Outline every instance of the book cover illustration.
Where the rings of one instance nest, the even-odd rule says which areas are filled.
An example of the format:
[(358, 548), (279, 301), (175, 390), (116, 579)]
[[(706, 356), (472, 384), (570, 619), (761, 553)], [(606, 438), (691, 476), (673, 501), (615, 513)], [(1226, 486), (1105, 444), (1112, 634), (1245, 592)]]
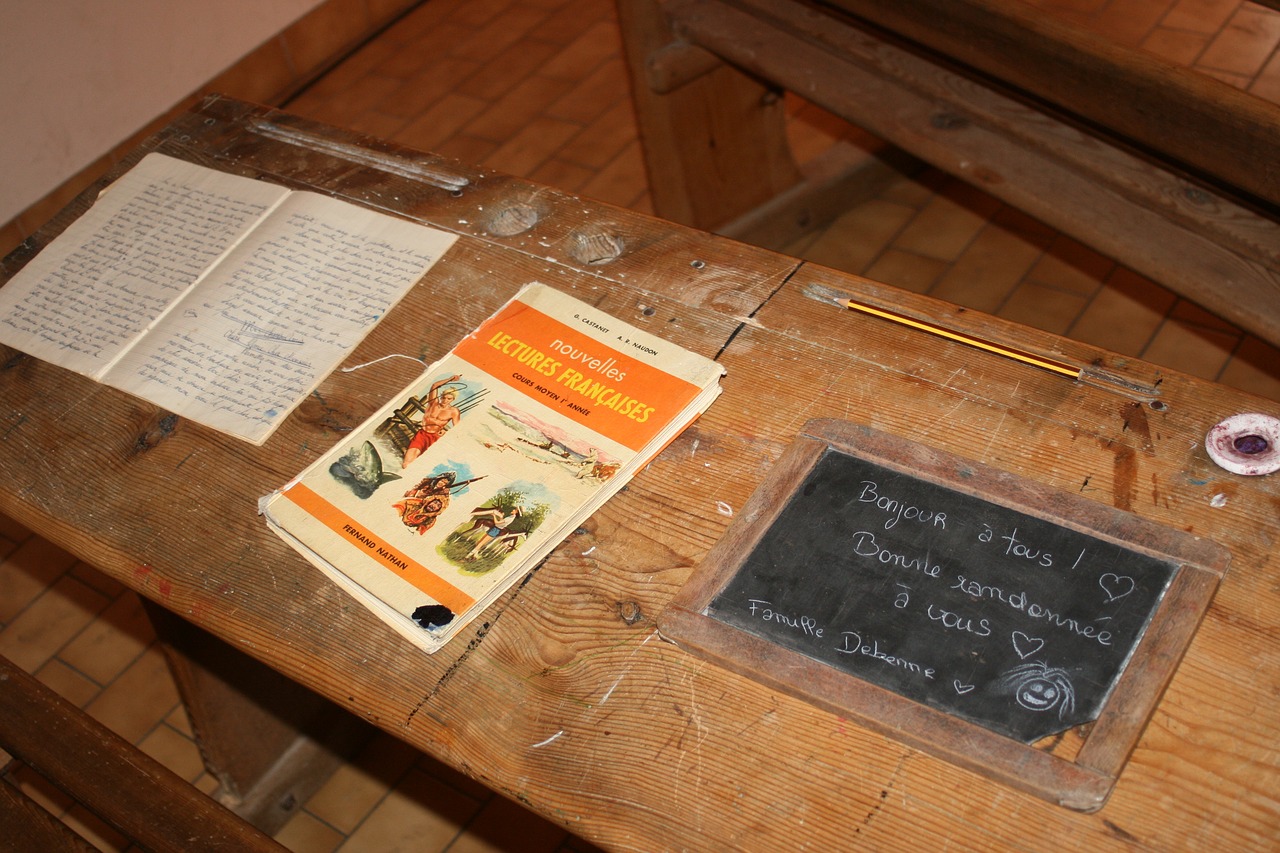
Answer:
[(418, 645), (433, 651), (546, 554), (718, 394), (719, 365), (652, 336), (543, 285), (530, 285), (413, 384), (288, 486), (269, 498), (265, 510), (268, 522), (327, 573)]

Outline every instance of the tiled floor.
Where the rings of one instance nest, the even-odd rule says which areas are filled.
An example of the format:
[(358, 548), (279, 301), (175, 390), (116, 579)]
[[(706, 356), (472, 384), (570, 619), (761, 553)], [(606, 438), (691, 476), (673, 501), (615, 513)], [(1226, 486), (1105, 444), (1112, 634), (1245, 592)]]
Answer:
[[(649, 213), (649, 201), (611, 0), (428, 0), (286, 106), (295, 112), (467, 160)], [(896, 182), (825, 229), (788, 247), (791, 253), (966, 305), (1280, 400), (1280, 351), (1030, 218), (941, 174), (928, 171)], [(11, 522), (0, 518), (0, 651), (206, 791), (212, 787), (137, 599), (132, 593)], [(293, 850), (537, 851), (586, 850), (589, 846), (388, 737), (380, 737), (303, 806), (278, 837)], [(1237, 0), (1029, 0), (1034, 6), (1210, 73), (1267, 99), (1280, 101), (1280, 15)], [(114, 832), (68, 804), (24, 768), (11, 766), (6, 774), (107, 850), (122, 848)], [(804, 104), (793, 102), (793, 141), (797, 152), (814, 152), (846, 132), (840, 123)]]

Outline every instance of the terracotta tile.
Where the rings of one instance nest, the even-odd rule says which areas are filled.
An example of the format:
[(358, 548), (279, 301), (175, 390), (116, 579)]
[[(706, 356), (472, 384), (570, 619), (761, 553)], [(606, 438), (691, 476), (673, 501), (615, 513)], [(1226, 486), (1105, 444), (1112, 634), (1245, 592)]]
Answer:
[(1027, 274), (1029, 279), (1047, 286), (1072, 292), (1087, 297), (1095, 293), (1116, 267), (1115, 262), (1073, 239), (1059, 235)]
[(1280, 404), (1280, 349), (1253, 336), (1247, 336), (1218, 377), (1219, 382), (1260, 396)]
[(510, 0), (466, 0), (466, 2), (456, 3), (450, 17), (452, 21), (474, 27), (481, 27), (490, 23), (500, 15), (504, 15), (514, 7), (520, 5)]
[(992, 312), (1000, 308), (1005, 299), (1043, 255), (1045, 249), (1040, 245), (1023, 239), (1020, 235), (992, 225), (981, 229), (947, 272), (943, 274), (929, 294), (971, 308)]
[(181, 703), (178, 703), (164, 719), (165, 724), (171, 727), (176, 731), (189, 738), (194, 739), (195, 735), (185, 708)]
[(137, 744), (141, 750), (187, 782), (193, 782), (205, 772), (204, 764), (198, 747), (192, 739), (183, 735), (166, 725), (160, 725)]
[(1175, 63), (1189, 67), (1193, 65), (1208, 44), (1208, 35), (1161, 27), (1156, 29), (1142, 42), (1142, 48), (1156, 55)]
[(805, 163), (827, 150), (834, 142), (844, 139), (853, 140), (869, 150), (874, 150), (878, 143), (873, 137), (830, 112), (814, 104), (802, 101), (789, 93), (787, 97), (788, 111), (787, 136), (793, 156), (798, 163)]
[(406, 125), (406, 119), (382, 113), (376, 110), (367, 110), (341, 122), (340, 126), (380, 139), (395, 140), (397, 136)]
[(273, 838), (293, 853), (331, 853), (339, 848), (345, 840), (345, 836), (308, 813), (304, 811), (295, 814)]
[(455, 38), (467, 34), (462, 28), (454, 27), (457, 35), (453, 38), (441, 32), (435, 32), (433, 40), (438, 46), (429, 47), (421, 42), (400, 46), (394, 46), (389, 42), (373, 42), (396, 48), (381, 50), (382, 55), (376, 65), (370, 70), (378, 75), (401, 80), (406, 80), (423, 73), (425, 68), (435, 62), (440, 54), (446, 50)]
[(57, 579), (69, 571), (76, 563), (75, 557), (40, 537), (31, 536), (10, 552), (0, 564), (0, 625), (6, 625), (14, 619), (37, 598)]
[(1224, 29), (1210, 43), (1197, 62), (1198, 67), (1214, 69), (1251, 78), (1261, 70), (1274, 53), (1280, 41), (1280, 13), (1245, 5), (1235, 14)]
[(639, 209), (635, 206), (647, 191), (647, 178), (638, 141), (634, 141), (581, 188), (581, 193), (585, 196), (630, 209)]
[(128, 589), (125, 585), (101, 572), (83, 561), (79, 561), (71, 569), (69, 574), (102, 594), (108, 598), (113, 600), (126, 593)]
[(888, 185), (876, 197), (889, 202), (909, 206), (919, 211), (926, 207), (950, 180), (946, 174), (934, 168), (925, 168), (920, 173), (910, 177), (904, 176)]
[(1256, 96), (1272, 103), (1280, 103), (1280, 50), (1276, 53), (1250, 85), (1248, 91)]
[(526, 41), (499, 62), (486, 63), (474, 74), (457, 86), (456, 93), (487, 101), (498, 100), (525, 78), (537, 74), (543, 66), (559, 49), (557, 45), (539, 41)]
[(411, 770), (349, 837), (347, 844), (354, 850), (388, 850), (443, 851), (480, 808), (476, 801), (415, 770)]
[(434, 151), (459, 130), (489, 106), (485, 101), (455, 93), (448, 93), (430, 108), (421, 113), (412, 121), (398, 130), (392, 137), (397, 142), (426, 151)]
[[(542, 23), (530, 36), (537, 39), (563, 45), (575, 44), (585, 33), (594, 31), (599, 39), (613, 44), (613, 52), (621, 52), (620, 34), (617, 29), (614, 4), (608, 0), (570, 0)], [(597, 49), (602, 57), (606, 52), (603, 46)], [(577, 49), (582, 50), (585, 46), (579, 45)]]
[[(561, 148), (556, 155), (560, 158), (593, 169), (601, 169), (614, 160), (622, 151), (638, 142), (638, 132), (632, 120), (630, 105), (623, 101), (590, 124)], [(642, 153), (637, 144), (633, 155), (638, 161), (643, 162)]]
[(1008, 297), (998, 312), (998, 316), (1029, 326), (1062, 335), (1086, 305), (1087, 298), (1079, 294), (1028, 281), (1021, 284)]
[(77, 580), (65, 575), (56, 581), (0, 631), (0, 655), (7, 657), (27, 672), (35, 672), (56, 654), (60, 648), (79, 633), (109, 603), (106, 598)]
[(1144, 359), (1159, 365), (1204, 379), (1213, 380), (1222, 372), (1239, 342), (1238, 336), (1203, 326), (1182, 322), (1170, 317), (1162, 325), (1150, 343), (1139, 356)]
[(620, 35), (616, 25), (610, 21), (598, 21), (587, 28), (541, 69), (540, 73), (547, 76), (577, 81), (584, 78), (605, 61), (618, 56), (621, 49)]
[(308, 93), (327, 98), (358, 85), (361, 78), (368, 74), (391, 77), (396, 75), (382, 71), (382, 65), (403, 51), (403, 47), (384, 37), (367, 43), (316, 80), (309, 86)]
[(1240, 0), (1177, 0), (1162, 22), (1164, 26), (1208, 34), (1213, 34), (1221, 29), (1240, 5)]
[(1138, 47), (1164, 16), (1170, 4), (1169, 0), (1111, 0), (1093, 16), (1086, 26), (1107, 36), (1117, 43), (1129, 47)]
[(508, 142), (518, 134), (527, 132), (529, 125), (543, 115), (543, 111), (572, 88), (572, 83), (539, 75), (524, 79), (486, 112), (468, 124), (464, 130), (468, 134), (502, 144)]
[(557, 188), (572, 193), (577, 193), (597, 174), (594, 170), (563, 160), (557, 156), (546, 161), (537, 169), (528, 176), (530, 180)]
[(546, 113), (551, 116), (588, 125), (597, 121), (613, 121), (631, 127), (634, 134), (634, 110), (625, 68), (620, 58), (615, 58), (602, 63), (557, 101), (548, 106)]
[(944, 262), (912, 253), (889, 248), (864, 273), (869, 278), (918, 293), (926, 293), (933, 287), (947, 266)]
[(119, 597), (100, 613), (97, 618), (59, 652), (59, 659), (83, 673), (97, 683), (104, 685), (110, 683), (135, 661), (156, 637), (138, 595), (129, 593)]
[(356, 828), (417, 760), (420, 753), (389, 735), (379, 734), (353, 760), (338, 769), (306, 805), (306, 811), (341, 832), (349, 833)]
[(83, 708), (101, 692), (101, 686), (55, 657), (38, 670), (36, 675), (39, 680), (63, 698), (78, 707)]
[(478, 801), (487, 800), (495, 794), (481, 783), (450, 767), (432, 756), (424, 754), (419, 756), (414, 765), (415, 769)]
[(469, 58), (445, 57), (427, 66), (422, 73), (397, 83), (389, 92), (375, 100), (367, 102), (382, 112), (410, 119), (415, 117), (445, 95), (454, 90), (465, 80), (481, 68), (482, 64)]
[(132, 743), (137, 743), (169, 714), (180, 699), (159, 647), (152, 645), (92, 702), (85, 708), (91, 715)]
[(861, 273), (868, 266), (883, 252), (889, 248), (902, 229), (910, 222), (917, 212), (909, 207), (873, 198), (837, 218), (810, 246), (803, 257), (813, 262), (834, 268)]
[[(394, 97), (403, 83), (391, 78), (370, 74), (361, 78), (359, 85), (331, 96), (320, 98), (305, 93), (290, 103), (290, 111), (305, 117), (339, 126), (349, 126), (354, 118), (374, 108), (385, 101), (394, 103)], [(402, 112), (392, 110), (391, 114), (402, 116)]]
[(520, 52), (519, 43), (547, 18), (548, 13), (544, 10), (517, 3), (504, 10), (501, 15), (451, 45), (449, 49), (453, 55), (466, 57), (484, 64), (505, 62), (509, 54), (513, 57)]
[(579, 134), (583, 129), (577, 124), (541, 116), (532, 120), (522, 129), (503, 143), (484, 161), (484, 165), (492, 167), (517, 176), (526, 176), (537, 169), (567, 142)]
[(958, 181), (949, 180), (903, 231), (895, 242), (896, 248), (947, 261), (954, 261), (961, 255), (1001, 204), (993, 198)]
[(1130, 356), (1139, 356), (1150, 342), (1177, 298), (1172, 292), (1155, 283), (1124, 268), (1119, 267), (1068, 330), (1072, 338)]
[(468, 163), (474, 164), (483, 163), (490, 154), (499, 147), (497, 143), (464, 133), (453, 136), (437, 148), (434, 153)]
[(1185, 324), (1205, 327), (1209, 329), (1235, 335), (1239, 338), (1243, 333), (1232, 324), (1196, 304), (1185, 299), (1179, 299), (1170, 313), (1170, 319)]
[(555, 853), (569, 836), (565, 829), (502, 797), (492, 797), (466, 828), (466, 832), (449, 847), (449, 853), (501, 853), (518, 850), (522, 853)]

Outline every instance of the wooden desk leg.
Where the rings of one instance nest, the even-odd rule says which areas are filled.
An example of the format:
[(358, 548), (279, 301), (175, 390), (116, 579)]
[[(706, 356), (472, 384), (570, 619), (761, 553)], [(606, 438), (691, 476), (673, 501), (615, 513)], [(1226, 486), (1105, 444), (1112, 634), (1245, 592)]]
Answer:
[(188, 714), (207, 769), (221, 784), (215, 796), (221, 803), (267, 834), (274, 834), (325, 781), (340, 764), (372, 735), (374, 729), (335, 705), (161, 607), (143, 599)]
[(656, 215), (670, 220), (708, 230), (733, 220), (800, 182), (801, 177), (789, 151), (785, 128), (785, 105), (780, 93), (727, 65), (708, 52), (677, 40), (656, 0), (616, 0)]

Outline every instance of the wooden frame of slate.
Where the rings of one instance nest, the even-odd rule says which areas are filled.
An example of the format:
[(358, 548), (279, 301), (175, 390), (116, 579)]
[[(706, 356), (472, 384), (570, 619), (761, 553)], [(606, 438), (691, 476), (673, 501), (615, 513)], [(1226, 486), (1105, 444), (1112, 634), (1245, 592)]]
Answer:
[(1069, 808), (1092, 812), (1104, 804), (1191, 639), (1228, 565), (1229, 554), (1214, 543), (996, 469), (843, 421), (813, 420), (790, 446), (659, 620), (661, 636), (705, 658), (912, 746)]

